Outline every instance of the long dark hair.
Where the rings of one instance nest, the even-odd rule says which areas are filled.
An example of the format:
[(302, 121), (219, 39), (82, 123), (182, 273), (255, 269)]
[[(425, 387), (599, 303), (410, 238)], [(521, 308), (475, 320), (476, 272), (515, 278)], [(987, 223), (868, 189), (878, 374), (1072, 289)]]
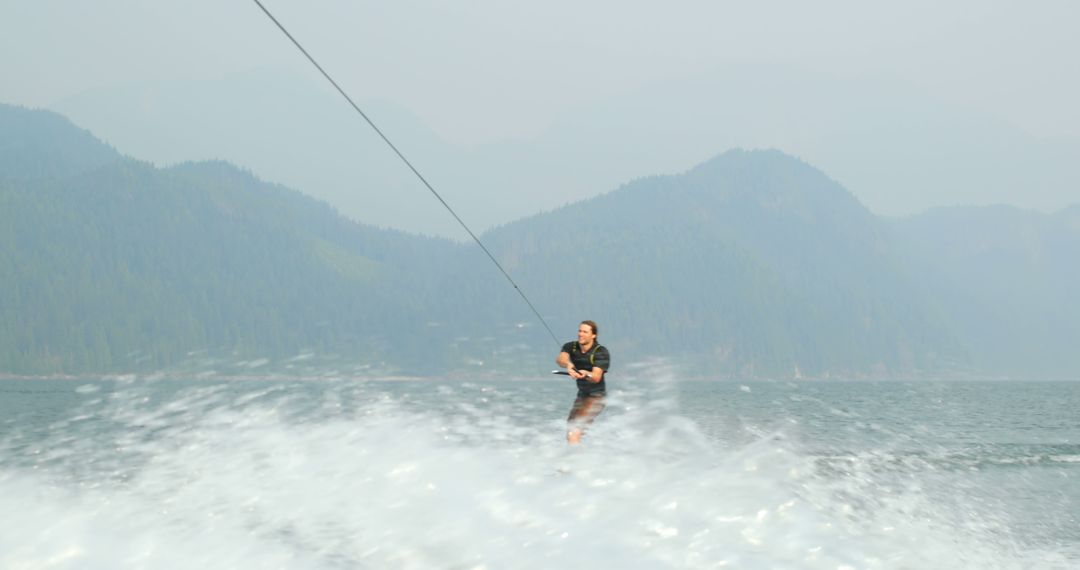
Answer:
[(591, 329), (593, 334), (598, 338), (599, 333), (597, 324), (591, 320), (583, 320), (580, 324), (588, 325)]

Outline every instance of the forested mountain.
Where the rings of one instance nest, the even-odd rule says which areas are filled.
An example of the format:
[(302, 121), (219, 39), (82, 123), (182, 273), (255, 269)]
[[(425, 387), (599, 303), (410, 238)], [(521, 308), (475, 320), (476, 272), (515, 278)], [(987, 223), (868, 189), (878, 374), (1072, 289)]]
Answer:
[(905, 261), (919, 273), (918, 287), (947, 309), (949, 319), (982, 370), (1003, 376), (1080, 377), (1080, 304), (1076, 301), (1080, 286), (1080, 207), (1076, 206), (1051, 215), (1004, 206), (938, 209), (892, 222), (897, 245), (905, 251)]
[(7, 179), (25, 179), (47, 177), (60, 177), (93, 169), (122, 159), (120, 154), (94, 137), (90, 132), (75, 127), (65, 118), (49, 111), (23, 109), (0, 104), (0, 177)]
[[(422, 237), (352, 222), (322, 203), (221, 162), (190, 163), (163, 169), (124, 157), (54, 114), (0, 105), (0, 373), (39, 374), (175, 370), (301, 374), (378, 372), (536, 375), (548, 369), (557, 347), (515, 292), (474, 244)], [(659, 356), (694, 377), (927, 377), (964, 374), (1067, 377), (1080, 363), (1064, 349), (1080, 339), (1069, 298), (1076, 290), (1080, 227), (1076, 208), (1048, 217), (1008, 209), (937, 211), (904, 220), (885, 221), (870, 214), (845, 190), (813, 167), (776, 151), (729, 151), (681, 175), (641, 178), (609, 193), (496, 228), (481, 237), (559, 334), (569, 340), (578, 321), (587, 317), (601, 322), (601, 341), (613, 349), (617, 369)]]
[[(39, 121), (48, 131), (35, 133), (32, 128), (0, 129), (0, 148), (18, 148), (17, 156), (6, 155), (0, 179), (0, 315), (0, 370), (19, 373), (153, 369), (176, 366), (205, 351), (242, 358), (295, 356), (302, 353), (363, 355), (356, 362), (391, 362), (397, 337), (424, 340), (425, 329), (416, 323), (428, 310), (423, 302), (440, 294), (432, 279), (415, 275), (438, 276), (444, 287), (453, 288), (458, 274), (444, 272), (462, 248), (451, 242), (358, 225), (340, 216), (328, 206), (288, 189), (262, 182), (228, 164), (211, 162), (161, 169), (130, 159), (103, 160), (108, 150), (54, 115), (0, 106), (0, 125)], [(417, 359), (429, 370), (444, 359), (434, 341), (431, 360)], [(447, 317), (456, 317), (456, 305), (445, 306)]]
[[(542, 132), (473, 146), (444, 139), (405, 108), (380, 100), (360, 100), (360, 105), (478, 230), (601, 193), (636, 177), (684, 171), (728, 148), (780, 148), (823, 170), (851, 190), (874, 212), (905, 216), (927, 206), (1024, 200), (1016, 205), (1045, 209), (1059, 208), (1062, 196), (1080, 186), (1080, 140), (1041, 138), (967, 107), (936, 99), (912, 85), (861, 77), (841, 77), (779, 65), (732, 65), (682, 79), (668, 78), (563, 110)], [(195, 81), (135, 79), (84, 91), (50, 106), (120, 149), (160, 165), (204, 157), (218, 157), (329, 202), (352, 219), (436, 235), (459, 236), (459, 230), (436, 203), (409, 203), (417, 184), (374, 133), (345, 114), (340, 96), (318, 78), (275, 67)]]
[(508, 267), (541, 292), (542, 305), (567, 307), (569, 314), (591, 314), (614, 330), (612, 343), (632, 354), (671, 355), (697, 373), (715, 376), (761, 375), (772, 376), (883, 376), (920, 374), (966, 366), (967, 354), (933, 304), (919, 296), (886, 235), (885, 227), (840, 186), (807, 164), (775, 151), (730, 151), (680, 176), (651, 177), (633, 182), (614, 192), (497, 229), (488, 235)]

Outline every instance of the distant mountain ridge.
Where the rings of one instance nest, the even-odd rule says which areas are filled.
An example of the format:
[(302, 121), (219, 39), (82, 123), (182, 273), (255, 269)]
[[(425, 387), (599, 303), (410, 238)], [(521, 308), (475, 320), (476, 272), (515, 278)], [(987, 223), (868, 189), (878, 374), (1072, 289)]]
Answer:
[[(886, 238), (886, 228), (842, 188), (819, 171), (778, 151), (730, 151), (678, 176), (658, 176), (635, 181), (614, 192), (500, 228), (488, 234), (500, 254), (528, 282), (539, 282), (538, 291), (573, 291), (567, 300), (540, 297), (544, 306), (570, 305), (572, 314), (599, 314), (619, 335), (639, 338), (632, 351), (664, 346), (664, 352), (706, 367), (716, 375), (830, 375), (907, 374), (965, 366), (967, 356), (931, 304), (916, 294)], [(559, 270), (561, 256), (587, 255), (596, 269), (583, 272), (581, 290)]]
[(891, 222), (908, 264), (922, 276), (916, 285), (948, 308), (953, 328), (971, 350), (974, 361), (1002, 376), (1032, 376), (1061, 377), (1066, 370), (1075, 378), (1080, 375), (1080, 351), (1075, 350), (1080, 336), (1080, 303), (1075, 302), (1080, 285), (1080, 208), (1075, 206), (1050, 215), (1008, 206), (943, 208)]
[(88, 131), (76, 128), (68, 119), (52, 112), (0, 105), (0, 165), (0, 176), (27, 178), (60, 176), (84, 171), (121, 160), (121, 155), (113, 149), (96, 138)]
[[(71, 127), (36, 138), (5, 130), (0, 147), (16, 145), (41, 160), (20, 161), (0, 175), (1, 228), (5, 246), (0, 252), (0, 312), (7, 316), (0, 325), (0, 370), (19, 373), (99, 371), (172, 367), (189, 360), (190, 353), (212, 352), (228, 357), (294, 356), (310, 352), (325, 354), (363, 350), (366, 362), (387, 362), (383, 324), (408, 311), (415, 298), (430, 296), (428, 281), (412, 277), (414, 267), (439, 268), (456, 244), (355, 224), (323, 204), (291, 190), (259, 181), (250, 174), (222, 162), (192, 163), (161, 170), (133, 159), (71, 161), (53, 175), (41, 175), (39, 165), (59, 155), (51, 150), (85, 143), (82, 131)], [(9, 116), (37, 113), (0, 105), (0, 121), (11, 122)], [(423, 338), (422, 326), (402, 326), (402, 334)], [(47, 113), (35, 115), (52, 128), (57, 116)], [(85, 153), (97, 157), (101, 149), (88, 145)]]
[[(495, 228), (481, 237), (555, 329), (569, 338), (579, 319), (592, 318), (601, 323), (601, 340), (614, 352), (616, 367), (663, 357), (685, 376), (715, 378), (1074, 377), (1080, 365), (1070, 349), (1080, 337), (1074, 318), (1080, 240), (1075, 207), (1050, 216), (1008, 208), (937, 210), (902, 220), (878, 219), (825, 173), (778, 151), (733, 151), (715, 157), (680, 175), (642, 177), (613, 191)], [(423, 237), (351, 222), (326, 205), (222, 162), (188, 163), (162, 169), (124, 157), (54, 114), (0, 105), (0, 125), (22, 125), (0, 131), (0, 170), (0, 321), (0, 374), (110, 373), (182, 369), (205, 372), (319, 374), (399, 373), (533, 376), (549, 368), (556, 348), (518, 296), (473, 244)]]
[[(384, 101), (366, 101), (361, 86), (353, 96), (433, 184), (481, 230), (608, 191), (635, 177), (684, 171), (724, 150), (735, 148), (776, 148), (814, 164), (854, 193), (872, 212), (904, 216), (928, 206), (1011, 202), (1048, 211), (1062, 206), (1060, 198), (1080, 186), (1080, 140), (1037, 138), (1014, 126), (931, 97), (909, 86), (866, 78), (845, 78), (774, 65), (724, 66), (702, 76), (656, 83), (569, 110), (555, 119), (549, 129), (531, 138), (465, 146), (443, 139), (409, 111)], [(462, 239), (468, 239), (437, 205), (425, 202), (423, 189), (377, 137), (329, 87), (308, 77), (277, 69), (262, 69), (205, 81), (149, 82), (99, 88), (56, 103), (51, 107), (137, 157), (163, 165), (207, 158), (223, 159), (327, 201), (355, 221)]]

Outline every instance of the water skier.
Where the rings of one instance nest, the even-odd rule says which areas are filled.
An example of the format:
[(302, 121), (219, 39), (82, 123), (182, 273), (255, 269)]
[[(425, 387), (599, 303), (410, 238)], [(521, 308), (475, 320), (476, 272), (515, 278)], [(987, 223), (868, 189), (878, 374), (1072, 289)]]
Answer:
[(610, 354), (606, 348), (598, 344), (597, 339), (598, 329), (596, 323), (590, 320), (581, 321), (578, 330), (578, 340), (564, 344), (556, 360), (558, 366), (566, 369), (567, 373), (576, 380), (578, 393), (567, 419), (568, 424), (567, 439), (569, 445), (579, 444), (586, 428), (605, 407), (604, 399), (606, 391), (605, 375), (610, 365)]

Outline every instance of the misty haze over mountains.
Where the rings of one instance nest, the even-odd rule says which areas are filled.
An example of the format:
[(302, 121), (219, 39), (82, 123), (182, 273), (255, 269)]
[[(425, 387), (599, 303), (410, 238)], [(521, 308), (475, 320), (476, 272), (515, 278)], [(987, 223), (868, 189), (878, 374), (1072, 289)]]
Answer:
[[(1007, 206), (943, 208), (900, 219), (876, 217), (839, 184), (809, 164), (777, 151), (730, 151), (702, 162), (680, 175), (643, 176), (610, 192), (498, 226), (482, 237), (560, 334), (584, 317), (602, 322), (602, 338), (623, 365), (659, 356), (690, 376), (712, 378), (1075, 377), (1080, 367), (1080, 310), (1074, 296), (1080, 288), (1080, 205), (1047, 214)], [(259, 372), (355, 374), (373, 370), (415, 374), (507, 374), (531, 377), (549, 368), (555, 347), (518, 297), (473, 244), (418, 236), (349, 221), (329, 206), (222, 162), (187, 163), (163, 169), (125, 157), (54, 113), (0, 105), (0, 313), (0, 372), (21, 374), (96, 373), (179, 369), (202, 362)], [(399, 192), (387, 190), (371, 206)], [(414, 203), (435, 202), (420, 193)]]
[[(778, 66), (731, 66), (694, 79), (664, 82), (578, 108), (558, 119), (537, 138), (463, 147), (441, 139), (405, 109), (377, 101), (362, 103), (369, 114), (470, 224), (480, 230), (605, 192), (638, 177), (685, 171), (729, 148), (779, 148), (821, 168), (856, 195), (873, 213), (892, 216), (915, 214), (934, 206), (1008, 204), (1052, 213), (1080, 196), (1080, 140), (1037, 138), (1007, 124), (935, 100), (903, 85), (867, 79), (845, 79)], [(360, 118), (338, 96), (312, 77), (271, 69), (201, 82), (136, 83), (90, 91), (51, 106), (131, 155), (163, 165), (208, 158), (223, 159), (328, 202), (348, 216), (364, 223), (462, 239), (465, 235)], [(362, 100), (363, 85), (354, 94)]]

